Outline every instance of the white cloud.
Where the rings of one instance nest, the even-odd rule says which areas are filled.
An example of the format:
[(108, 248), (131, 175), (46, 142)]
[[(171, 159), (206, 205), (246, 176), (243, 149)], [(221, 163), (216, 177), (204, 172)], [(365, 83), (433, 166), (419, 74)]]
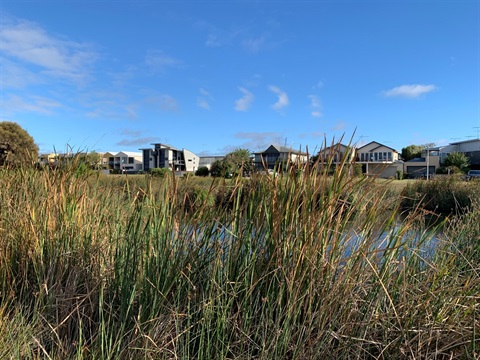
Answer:
[(114, 105), (110, 107), (97, 107), (86, 113), (86, 116), (90, 118), (109, 119), (119, 120), (126, 119), (131, 120), (135, 120), (138, 116), (134, 107), (130, 106), (124, 107)]
[(150, 50), (147, 54), (145, 58), (145, 63), (151, 68), (156, 71), (160, 71), (161, 72), (166, 70), (166, 68), (177, 67), (181, 66), (183, 63), (182, 61), (170, 56), (166, 54), (160, 50)]
[(154, 137), (139, 137), (137, 138), (131, 138), (123, 139), (116, 143), (117, 146), (142, 146), (158, 141), (158, 138)]
[(120, 92), (114, 91), (106, 91), (98, 90), (96, 91), (91, 91), (88, 93), (82, 94), (81, 99), (81, 105), (86, 109), (88, 109), (86, 115), (91, 118), (110, 119), (119, 120), (124, 119), (133, 120), (138, 118), (138, 112), (137, 114), (138, 105), (128, 99), (126, 95)]
[(411, 85), (402, 85), (383, 92), (383, 95), (387, 97), (399, 97), (412, 98), (416, 98), (420, 96), (432, 92), (438, 88), (434, 85), (427, 85), (413, 84)]
[(238, 132), (234, 134), (235, 138), (244, 140), (241, 144), (231, 145), (225, 147), (220, 149), (220, 153), (228, 153), (238, 148), (242, 148), (249, 149), (252, 151), (256, 151), (265, 150), (269, 146), (273, 144), (278, 145), (283, 143), (284, 137), (281, 133), (277, 132), (256, 132)]
[(203, 31), (207, 33), (207, 38), (204, 44), (208, 47), (220, 47), (228, 45), (232, 43), (232, 41), (243, 31), (240, 29), (231, 28), (229, 29), (223, 29), (206, 21), (200, 21), (195, 24), (195, 26), (198, 30)]
[(176, 100), (176, 99), (169, 95), (161, 95), (157, 100), (159, 105), (162, 110), (167, 111), (177, 111), (178, 109), (178, 104)]
[(344, 121), (340, 120), (338, 120), (331, 129), (331, 130), (336, 131), (341, 131), (345, 130), (346, 126), (346, 123)]
[(278, 96), (278, 99), (276, 103), (272, 105), (272, 108), (276, 110), (280, 110), (288, 106), (289, 105), (289, 101), (287, 93), (283, 91), (279, 88), (276, 86), (270, 85), (269, 89)]
[(84, 82), (88, 75), (88, 68), (98, 57), (96, 53), (92, 50), (90, 45), (56, 37), (47, 33), (44, 29), (33, 23), (21, 20), (3, 17), (0, 24), (0, 50), (4, 55), (14, 59), (19, 60), (28, 65), (34, 65), (44, 69), (44, 73), (52, 76), (61, 78), (78, 83)]
[(309, 95), (308, 98), (309, 98), (311, 102), (311, 106), (312, 110), (311, 115), (313, 117), (322, 117), (321, 107), (321, 102), (319, 97), (315, 95)]
[(240, 92), (242, 92), (243, 96), (243, 97), (235, 101), (235, 110), (238, 111), (247, 111), (250, 107), (254, 99), (254, 95), (249, 91), (243, 87), (239, 87)]
[(202, 96), (211, 97), (211, 95), (208, 91), (203, 88), (200, 88), (199, 91)]
[(200, 95), (197, 99), (197, 103), (196, 101), (197, 106), (206, 110), (208, 110), (210, 109), (210, 105), (209, 101), (214, 99), (213, 98), (212, 95), (206, 90), (204, 88), (200, 88), (199, 91)]
[(245, 50), (250, 51), (248, 52), (256, 53), (262, 50), (267, 44), (267, 35), (263, 34), (262, 36), (256, 38), (252, 38), (244, 40), (242, 44)]
[(210, 105), (208, 101), (207, 100), (202, 98), (198, 98), (196, 104), (201, 108), (206, 109), (204, 110), (208, 110), (210, 109)]
[(315, 132), (302, 133), (298, 136), (301, 138), (312, 138), (316, 139), (319, 138), (323, 138), (327, 135), (325, 132), (317, 131), (313, 131)]
[(33, 96), (29, 98), (23, 98), (16, 95), (12, 95), (7, 98), (0, 99), (0, 106), (5, 114), (13, 114), (27, 112), (34, 112), (42, 114), (49, 115), (53, 114), (55, 109), (62, 107), (62, 104), (54, 100), (43, 97), (37, 96)]
[(30, 85), (43, 83), (44, 82), (40, 75), (29, 70), (25, 67), (21, 66), (17, 63), (13, 62), (6, 58), (0, 56), (0, 63), (2, 67), (1, 74), (1, 84), (3, 89), (17, 89), (24, 88)]

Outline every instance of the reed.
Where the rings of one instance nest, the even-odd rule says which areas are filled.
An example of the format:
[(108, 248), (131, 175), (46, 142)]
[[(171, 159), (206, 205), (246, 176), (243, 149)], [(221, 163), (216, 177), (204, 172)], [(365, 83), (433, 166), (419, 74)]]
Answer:
[(38, 171), (32, 169), (0, 170), (0, 358), (50, 359), (192, 359), (430, 358), (473, 358), (478, 356), (478, 318), (480, 285), (478, 267), (466, 254), (466, 247), (455, 248), (455, 234), (464, 234), (464, 244), (479, 238), (478, 229), (459, 219), (431, 251), (432, 232), (418, 227), (421, 211), (413, 212), (403, 220), (399, 220), (400, 198), (392, 196), (388, 183), (351, 176), (349, 166), (343, 164), (330, 176), (323, 175), (317, 166), (300, 169), (293, 166), (277, 176), (255, 176), (250, 179), (206, 180), (123, 176), (108, 177), (66, 169)]

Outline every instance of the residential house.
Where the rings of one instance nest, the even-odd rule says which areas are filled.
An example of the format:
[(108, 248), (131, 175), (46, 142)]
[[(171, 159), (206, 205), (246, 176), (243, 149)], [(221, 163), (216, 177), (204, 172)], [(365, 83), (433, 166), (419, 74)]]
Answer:
[[(339, 143), (330, 146), (325, 148), (319, 151), (318, 155), (320, 164), (329, 162), (334, 164), (339, 163), (345, 161), (349, 162), (355, 158), (355, 148)], [(344, 158), (348, 156), (348, 159)]]
[(196, 154), (184, 148), (181, 150), (166, 144), (156, 143), (152, 143), (153, 148), (144, 148), (142, 149), (143, 171), (147, 172), (153, 168), (165, 168), (180, 172), (194, 172), (199, 168), (200, 158)]
[(368, 175), (374, 175), (383, 178), (393, 178), (397, 177), (397, 171), (403, 171), (403, 163), (400, 159), (398, 151), (392, 148), (375, 141), (371, 142), (356, 149), (356, 162), (362, 164), (363, 172)]
[(226, 156), (215, 155), (217, 156), (201, 156), (199, 160), (199, 167), (205, 166), (206, 167), (210, 170), (212, 164), (216, 161), (221, 161)]
[[(435, 174), (437, 169), (442, 166), (443, 163), (448, 155), (455, 152), (463, 153), (470, 160), (470, 167), (473, 169), (480, 169), (480, 139), (474, 139), (465, 141), (455, 142), (445, 146), (433, 147), (422, 151), (421, 157), (410, 160), (404, 163), (404, 172), (408, 174), (411, 178), (426, 177)], [(428, 173), (427, 170), (427, 165), (428, 167)]]
[(412, 159), (408, 161), (404, 162), (404, 173), (407, 174), (411, 178), (418, 178), (422, 177), (429, 178), (431, 175), (436, 173), (436, 171), (440, 166), (440, 148), (436, 147), (431, 147), (433, 148), (427, 148), (423, 150), (420, 157)]
[(449, 153), (457, 152), (465, 154), (469, 160), (472, 169), (480, 169), (480, 139), (469, 140), (450, 143), (449, 145), (445, 146), (439, 148), (440, 163), (443, 163), (446, 157)]
[(102, 167), (106, 169), (124, 173), (136, 173), (142, 170), (142, 154), (139, 152), (127, 152), (129, 151), (113, 152), (110, 151), (105, 153), (101, 154), (102, 160), (101, 159)]
[(272, 145), (265, 150), (261, 152), (254, 153), (254, 165), (257, 170), (268, 169), (273, 169), (282, 164), (305, 164), (308, 160), (308, 154), (303, 152), (294, 150), (290, 148), (280, 146)]
[(58, 158), (58, 154), (54, 153), (47, 153), (43, 154), (39, 154), (38, 159), (38, 163), (41, 165), (51, 165), (55, 164)]

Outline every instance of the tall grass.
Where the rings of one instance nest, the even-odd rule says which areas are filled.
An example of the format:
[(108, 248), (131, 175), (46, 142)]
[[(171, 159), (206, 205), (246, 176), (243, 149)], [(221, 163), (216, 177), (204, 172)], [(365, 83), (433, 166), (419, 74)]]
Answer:
[[(214, 180), (209, 184), (198, 184), (194, 178), (105, 177), (69, 171), (0, 170), (0, 358), (44, 359), (192, 359), (432, 358), (478, 357), (478, 315), (480, 284), (476, 265), (449, 246), (439, 246), (433, 254), (428, 251), (431, 234), (418, 228), (415, 213), (398, 223), (399, 199), (390, 195), (387, 182), (379, 184), (372, 178), (352, 178), (346, 165), (328, 177), (309, 167), (300, 172), (294, 168), (276, 177), (262, 176), (225, 182)], [(470, 233), (457, 227), (456, 234), (463, 233), (466, 241)]]
[(476, 181), (467, 182), (462, 178), (454, 175), (448, 176), (440, 176), (430, 181), (415, 181), (410, 183), (405, 187), (404, 194), (404, 198), (402, 202), (403, 207), (409, 209), (419, 207), (432, 213), (444, 215), (458, 215), (469, 211), (473, 208), (474, 203), (480, 196), (480, 182)]

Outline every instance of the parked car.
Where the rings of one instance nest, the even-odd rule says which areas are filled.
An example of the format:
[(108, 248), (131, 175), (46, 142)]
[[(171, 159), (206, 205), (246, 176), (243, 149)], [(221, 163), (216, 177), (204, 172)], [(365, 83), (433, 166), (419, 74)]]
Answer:
[(471, 180), (472, 179), (480, 179), (480, 170), (471, 170), (467, 173), (466, 177), (467, 181)]

